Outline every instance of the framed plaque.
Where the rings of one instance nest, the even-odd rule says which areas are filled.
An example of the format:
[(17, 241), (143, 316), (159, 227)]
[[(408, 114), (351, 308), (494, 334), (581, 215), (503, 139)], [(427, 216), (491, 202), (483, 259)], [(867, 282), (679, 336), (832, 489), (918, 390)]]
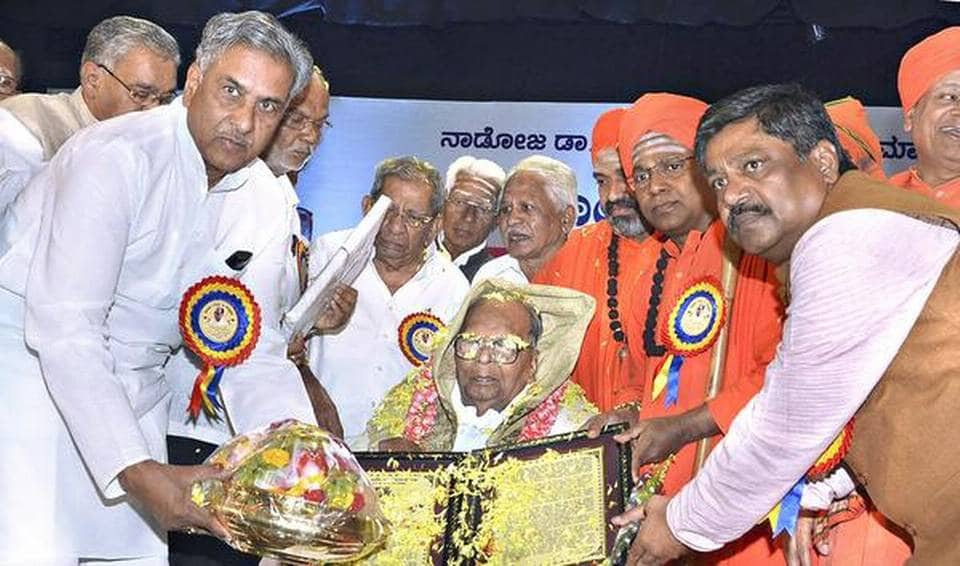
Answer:
[(491, 564), (591, 564), (603, 561), (612, 549), (616, 532), (609, 519), (623, 512), (632, 484), (630, 473), (630, 448), (612, 440), (625, 426), (608, 427), (597, 439), (590, 439), (581, 431), (503, 447), (494, 447), (467, 453), (355, 453), (377, 490), (382, 507), (393, 530), (384, 549), (367, 559), (371, 564), (470, 564), (478, 561)]

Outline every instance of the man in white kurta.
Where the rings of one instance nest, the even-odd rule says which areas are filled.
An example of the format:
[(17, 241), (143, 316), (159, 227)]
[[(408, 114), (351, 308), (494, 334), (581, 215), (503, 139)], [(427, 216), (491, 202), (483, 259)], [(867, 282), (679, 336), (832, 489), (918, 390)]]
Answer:
[[(407, 317), (418, 313), (431, 315), (446, 323), (453, 317), (470, 288), (461, 271), (432, 245), (435, 236), (436, 218), (442, 205), (443, 189), (438, 172), (430, 165), (411, 157), (387, 159), (379, 165), (371, 193), (363, 198), (366, 211), (377, 197), (386, 194), (393, 202), (376, 236), (374, 256), (353, 284), (358, 294), (356, 308), (348, 324), (338, 333), (324, 335), (311, 341), (310, 364), (313, 372), (328, 391), (338, 409), (348, 446), (362, 435), (368, 421), (390, 387), (414, 365), (401, 349), (399, 336), (401, 324)], [(310, 255), (311, 275), (319, 271), (349, 235), (349, 231), (339, 231), (320, 236), (313, 244)]]
[(88, 35), (81, 62), (80, 73), (81, 85), (71, 93), (47, 94), (23, 94), (0, 101), (0, 214), (13, 201), (44, 163), (50, 160), (63, 143), (77, 131), (96, 122), (133, 111), (152, 108), (173, 98), (180, 58), (178, 45), (172, 36), (152, 22), (127, 16), (116, 16), (100, 22)]
[[(169, 393), (162, 369), (170, 352), (180, 343), (177, 310), (183, 291), (201, 275), (213, 259), (212, 245), (224, 194), (243, 189), (250, 172), (247, 167), (268, 143), (292, 94), (305, 82), (293, 70), (309, 64), (309, 56), (273, 17), (252, 13), (215, 16), (207, 26), (199, 51), (208, 54), (203, 68), (195, 64), (189, 71), (183, 102), (92, 126), (72, 137), (18, 199), (12, 215), (16, 228), (4, 226), (0, 272), (4, 393), (0, 400), (0, 507), (0, 561), (17, 564), (76, 564), (80, 561), (137, 559), (144, 563), (166, 563), (165, 529), (199, 527), (223, 533), (222, 526), (189, 502), (189, 483), (216, 472), (210, 468), (184, 468), (164, 465)], [(263, 109), (265, 115), (252, 122), (223, 107), (217, 84), (227, 75), (247, 92), (232, 108)], [(241, 42), (224, 45), (225, 36), (244, 37), (252, 28), (263, 32), (276, 49), (272, 54)], [(211, 137), (210, 123), (233, 125), (229, 144)]]

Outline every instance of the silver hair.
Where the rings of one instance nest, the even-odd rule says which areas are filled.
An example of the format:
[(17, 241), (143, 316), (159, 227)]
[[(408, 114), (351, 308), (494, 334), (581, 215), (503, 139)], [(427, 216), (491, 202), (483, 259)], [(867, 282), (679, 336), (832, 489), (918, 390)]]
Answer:
[(241, 46), (267, 53), (276, 60), (287, 63), (293, 72), (294, 80), (287, 100), (292, 99), (302, 92), (310, 79), (313, 67), (313, 59), (304, 43), (289, 31), (272, 15), (258, 11), (248, 11), (240, 13), (223, 13), (213, 16), (205, 25), (200, 42), (196, 51), (196, 62), (201, 72), (205, 71), (211, 63), (232, 47)]
[(23, 69), (22, 60), (19, 52), (15, 50), (8, 44), (1, 40), (0, 41), (0, 50), (6, 49), (12, 53), (14, 60), (14, 80), (15, 78), (19, 84), (23, 77)]
[(439, 171), (429, 163), (412, 156), (399, 157), (386, 159), (378, 164), (370, 194), (372, 198), (376, 199), (382, 194), (387, 176), (393, 176), (404, 180), (427, 184), (431, 188), (430, 214), (435, 215), (439, 213), (443, 204), (444, 192)]
[(457, 176), (462, 173), (463, 174), (484, 179), (491, 182), (496, 190), (496, 200), (499, 201), (505, 183), (506, 175), (504, 171), (499, 165), (492, 161), (485, 159), (481, 159), (468, 155), (457, 158), (448, 168), (446, 174), (446, 183), (445, 187), (447, 194), (451, 190), (456, 181)]
[(533, 155), (518, 162), (510, 171), (506, 179), (505, 187), (509, 185), (511, 181), (516, 175), (526, 172), (537, 174), (546, 180), (547, 193), (556, 206), (558, 211), (563, 211), (564, 207), (571, 206), (577, 209), (577, 182), (575, 173), (569, 166), (558, 160), (542, 155)]
[(173, 61), (176, 66), (180, 66), (180, 51), (176, 40), (160, 26), (147, 20), (128, 16), (116, 16), (101, 21), (88, 33), (80, 64), (90, 62), (100, 64), (112, 69), (132, 49), (141, 47), (146, 48), (165, 59)]

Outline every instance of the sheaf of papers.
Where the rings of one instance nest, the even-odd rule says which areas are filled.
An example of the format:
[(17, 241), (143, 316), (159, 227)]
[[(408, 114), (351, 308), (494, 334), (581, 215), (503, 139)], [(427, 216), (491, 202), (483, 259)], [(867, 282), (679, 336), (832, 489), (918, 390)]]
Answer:
[(297, 303), (286, 314), (283, 324), (289, 336), (294, 336), (309, 328), (328, 305), (338, 284), (352, 284), (369, 261), (374, 251), (374, 240), (392, 200), (382, 194), (341, 246), (334, 253), (327, 263), (307, 288)]

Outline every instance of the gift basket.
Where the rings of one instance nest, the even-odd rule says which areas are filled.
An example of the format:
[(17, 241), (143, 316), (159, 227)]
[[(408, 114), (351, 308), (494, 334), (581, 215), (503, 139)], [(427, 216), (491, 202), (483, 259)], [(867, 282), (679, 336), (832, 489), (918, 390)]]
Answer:
[(230, 475), (228, 480), (206, 480), (194, 484), (192, 494), (195, 504), (213, 513), (230, 532), (229, 544), (239, 550), (300, 564), (348, 562), (359, 559), (373, 552), (383, 544), (389, 527), (379, 507), (374, 489), (354, 457), (342, 442), (318, 427), (293, 420), (285, 420), (232, 439), (219, 448), (207, 459), (207, 463), (221, 465)]

